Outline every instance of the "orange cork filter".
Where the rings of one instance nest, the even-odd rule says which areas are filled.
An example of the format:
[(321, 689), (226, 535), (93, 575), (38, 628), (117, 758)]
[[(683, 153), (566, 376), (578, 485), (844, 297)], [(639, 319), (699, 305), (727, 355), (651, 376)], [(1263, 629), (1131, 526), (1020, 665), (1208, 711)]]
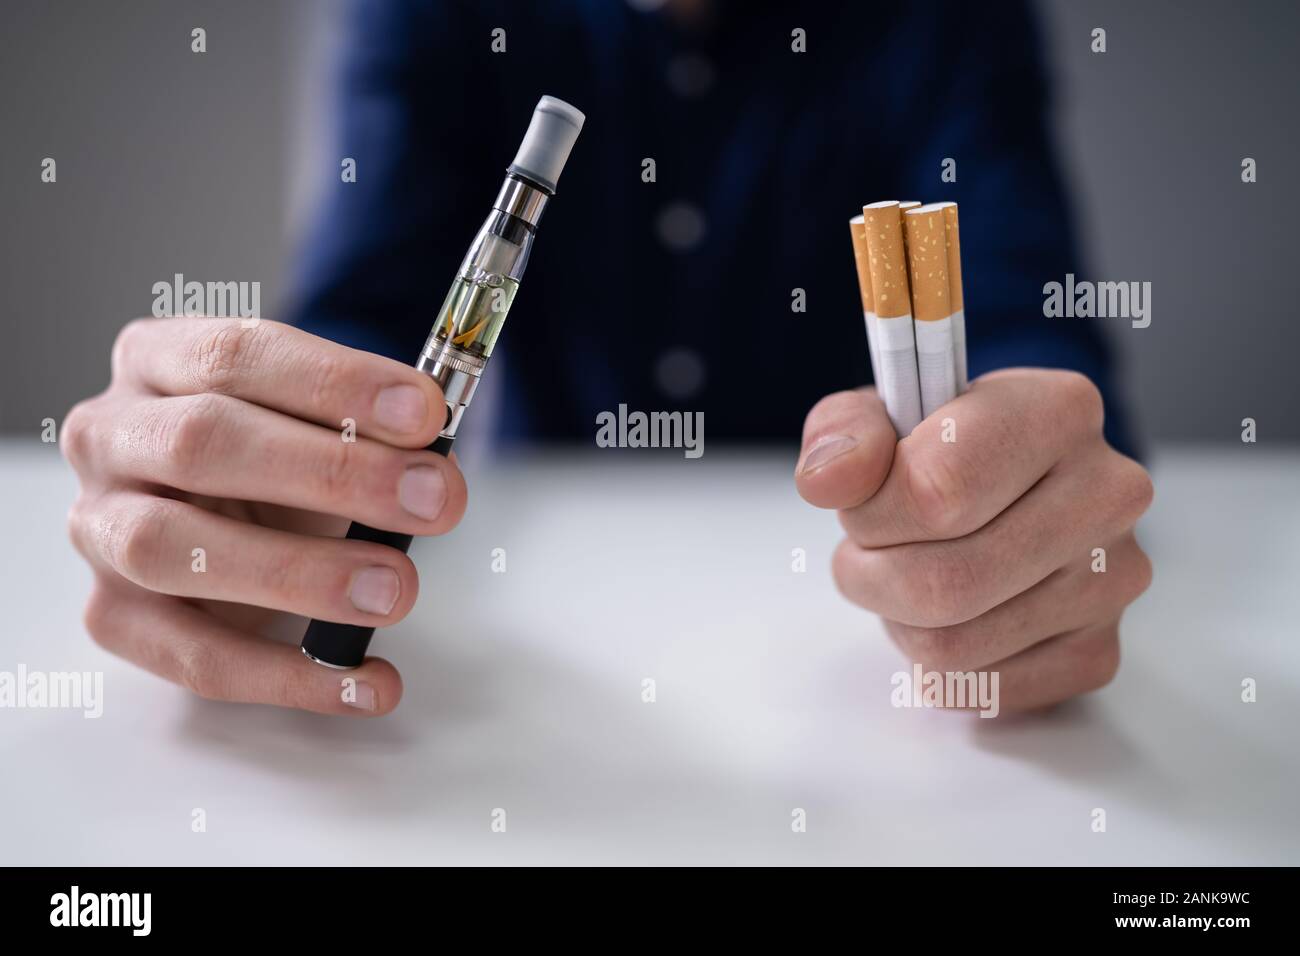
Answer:
[(958, 208), (956, 203), (948, 202), (939, 204), (944, 216), (947, 258), (948, 262), (950, 303), (954, 313), (964, 309), (963, 299), (958, 216)]
[(906, 213), (904, 217), (907, 233), (907, 248), (909, 264), (909, 279), (914, 319), (927, 322), (948, 318), (952, 312), (949, 289), (949, 271), (944, 210), (931, 206), (924, 206)]
[(874, 308), (869, 262), (869, 254), (864, 216), (860, 215), (851, 219), (849, 223), (855, 263), (863, 310), (868, 313), (873, 312)]
[(863, 213), (869, 252), (871, 283), (876, 315), (882, 318), (910, 315), (911, 307), (900, 205), (897, 201), (884, 201), (864, 206)]

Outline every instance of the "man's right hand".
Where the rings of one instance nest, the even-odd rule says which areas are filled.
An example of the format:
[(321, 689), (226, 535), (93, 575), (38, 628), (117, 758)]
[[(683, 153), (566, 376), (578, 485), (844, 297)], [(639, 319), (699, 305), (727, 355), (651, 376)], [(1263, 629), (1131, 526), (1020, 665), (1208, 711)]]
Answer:
[(413, 368), (266, 320), (166, 318), (134, 320), (119, 334), (112, 354), (112, 380), (106, 392), (75, 406), (65, 419), (59, 444), (80, 477), (81, 493), (69, 515), (70, 537), (95, 571), (96, 582), (84, 616), (90, 635), (105, 648), (206, 698), (272, 704), (332, 714), (375, 715), (392, 711), (401, 696), (401, 678), (391, 663), (374, 657), (346, 675), (357, 683), (346, 695), (340, 673), (308, 661), (296, 647), (304, 625), (295, 615), (368, 626), (390, 625), (409, 613), (419, 590), (416, 568), (404, 554), (382, 545), (341, 539), (350, 521), (414, 535), (440, 535), (458, 524), (466, 506), (467, 486), (455, 462), (426, 450), (444, 424), (446, 404), (436, 382)]

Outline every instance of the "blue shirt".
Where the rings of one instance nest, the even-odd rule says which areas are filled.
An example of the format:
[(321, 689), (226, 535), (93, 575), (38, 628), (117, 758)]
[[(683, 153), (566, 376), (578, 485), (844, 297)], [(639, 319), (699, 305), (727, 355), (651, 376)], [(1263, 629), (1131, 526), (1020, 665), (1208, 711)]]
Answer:
[[(1082, 370), (1107, 397), (1107, 435), (1118, 448), (1133, 452), (1098, 320), (1044, 318), (1042, 285), (1083, 269), (1047, 126), (1048, 93), (1035, 24), (1022, 4), (825, 2), (794, 5), (764, 0), (719, 0), (711, 26), (685, 30), (667, 15), (612, 0), (359, 3), (351, 14), (340, 74), (337, 153), (318, 156), (333, 184), (301, 263), (292, 321), (316, 333), (411, 363), (543, 93), (561, 97), (586, 112), (586, 124), (541, 225), (527, 273), (487, 374), (503, 377), (503, 439), (593, 442), (598, 412), (618, 409), (704, 411), (707, 441), (798, 441), (805, 413), (824, 394), (870, 382), (870, 368), (847, 221), (865, 203), (884, 198), (959, 202), (970, 375), (1016, 364)], [(340, 182), (341, 158), (356, 159), (356, 183)], [(956, 160), (956, 183), (941, 182), (944, 159)], [(795, 28), (804, 30), (806, 53), (792, 50)], [(495, 29), (504, 29), (505, 53), (492, 51)], [(655, 182), (644, 182), (645, 159), (654, 159)], [(791, 311), (801, 288), (807, 311)]]

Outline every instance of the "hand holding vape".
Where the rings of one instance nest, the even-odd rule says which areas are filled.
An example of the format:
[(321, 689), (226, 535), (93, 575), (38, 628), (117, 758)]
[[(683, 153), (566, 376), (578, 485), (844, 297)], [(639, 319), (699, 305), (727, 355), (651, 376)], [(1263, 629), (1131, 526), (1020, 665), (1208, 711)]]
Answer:
[[(438, 381), (447, 403), (446, 423), (430, 450), (447, 456), (497, 341), (527, 265), (537, 226), (584, 122), (584, 114), (566, 102), (544, 95), (535, 109), (527, 131), (487, 217), (470, 246), (415, 366)], [(305, 656), (318, 663), (337, 668), (357, 668), (363, 661), (375, 628), (312, 620), (300, 646)], [(347, 534), (348, 539), (377, 542), (407, 552), (413, 536), (375, 529), (354, 521)]]

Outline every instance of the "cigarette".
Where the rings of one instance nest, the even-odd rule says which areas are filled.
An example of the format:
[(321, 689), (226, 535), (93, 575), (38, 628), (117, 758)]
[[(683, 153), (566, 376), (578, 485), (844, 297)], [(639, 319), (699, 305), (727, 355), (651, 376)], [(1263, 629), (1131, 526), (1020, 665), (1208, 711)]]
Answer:
[(958, 394), (964, 393), (968, 387), (968, 375), (961, 262), (958, 217), (958, 206), (954, 201), (936, 204), (943, 209), (947, 247), (950, 304), (952, 309), (952, 332), (955, 361), (955, 375)]
[(863, 213), (867, 242), (880, 376), (877, 380), (878, 389), (897, 435), (901, 438), (909, 435), (922, 419), (917, 363), (901, 209), (898, 201), (883, 201), (864, 206)]
[(915, 320), (915, 337), (922, 413), (926, 418), (957, 395), (952, 312), (950, 296), (947, 235), (944, 208), (937, 203), (910, 210), (904, 214), (912, 307)]
[(880, 380), (880, 370), (877, 356), (878, 350), (876, 331), (876, 317), (874, 309), (869, 262), (869, 256), (864, 218), (861, 214), (852, 218), (849, 223), (864, 319), (868, 341), (873, 380), (879, 388)]

